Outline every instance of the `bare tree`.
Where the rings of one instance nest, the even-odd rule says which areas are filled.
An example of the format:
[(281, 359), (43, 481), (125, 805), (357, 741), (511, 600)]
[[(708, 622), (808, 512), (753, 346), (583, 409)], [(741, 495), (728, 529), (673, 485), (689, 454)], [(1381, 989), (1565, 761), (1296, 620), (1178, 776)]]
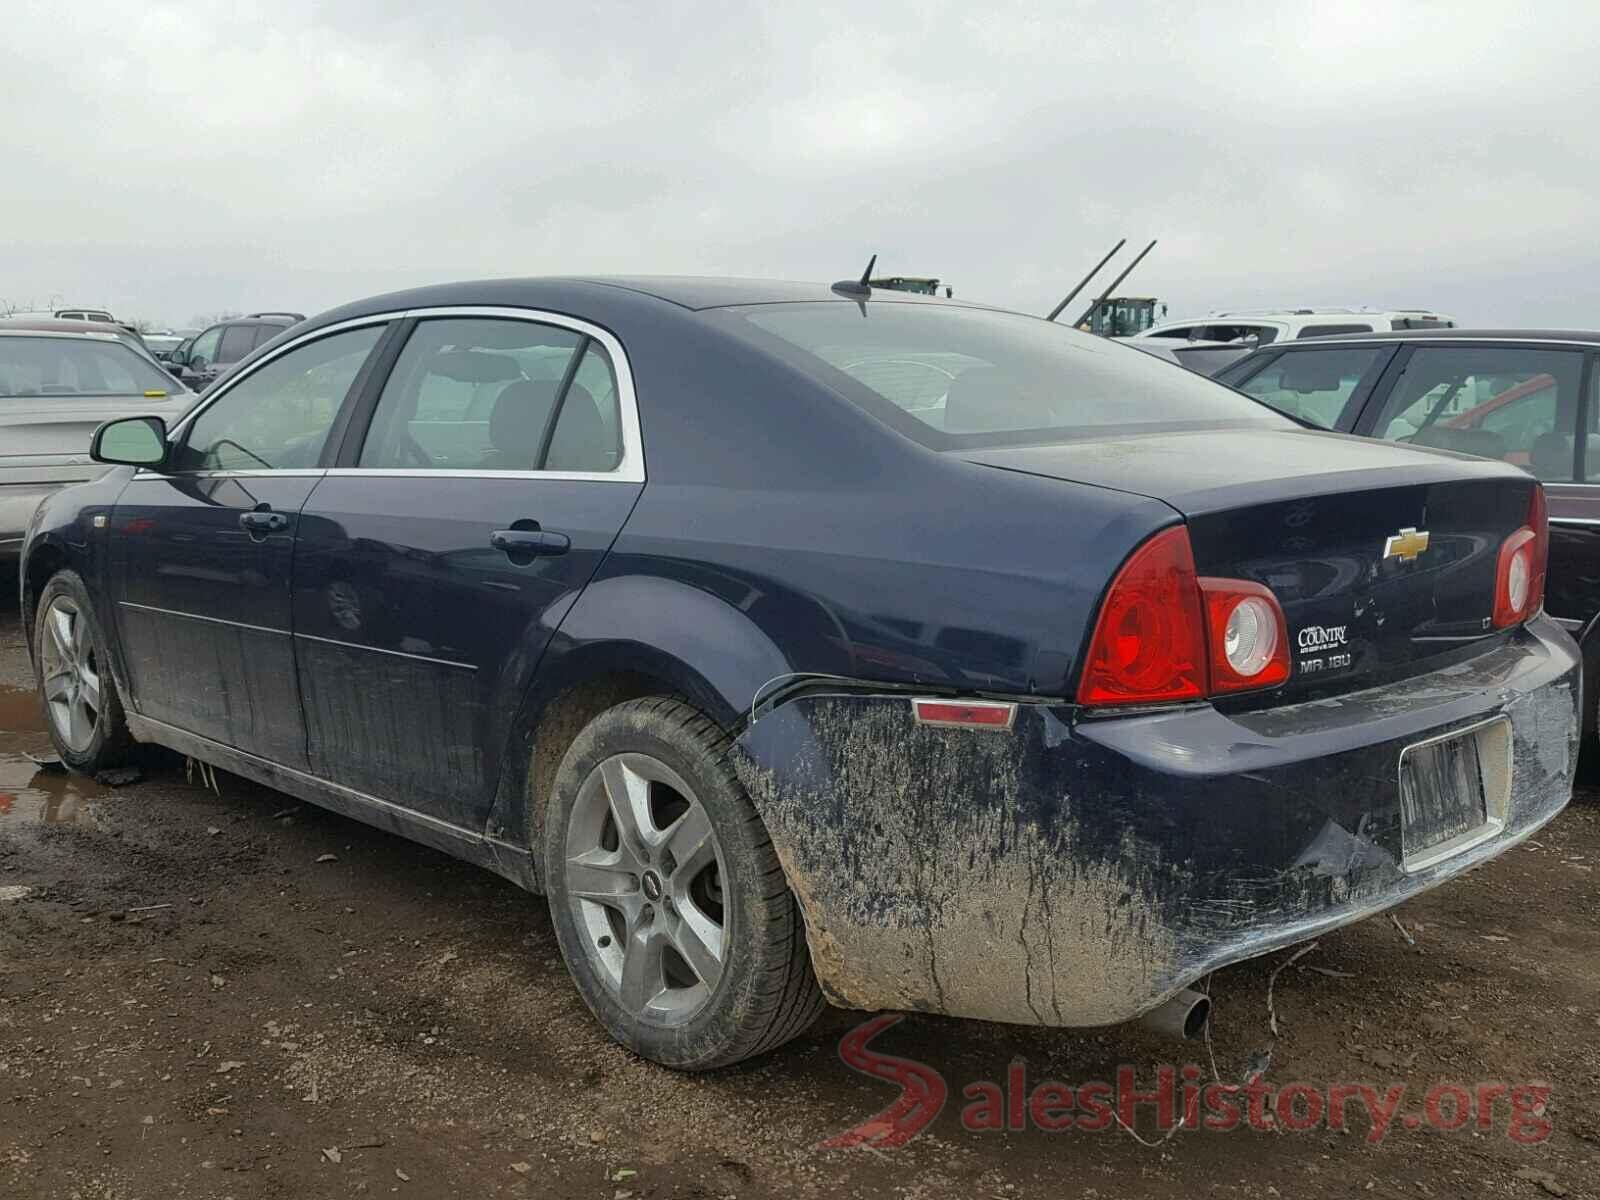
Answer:
[(190, 327), (202, 329), (215, 324), (242, 316), (242, 310), (220, 310), (211, 314), (200, 314), (193, 317), (190, 323)]

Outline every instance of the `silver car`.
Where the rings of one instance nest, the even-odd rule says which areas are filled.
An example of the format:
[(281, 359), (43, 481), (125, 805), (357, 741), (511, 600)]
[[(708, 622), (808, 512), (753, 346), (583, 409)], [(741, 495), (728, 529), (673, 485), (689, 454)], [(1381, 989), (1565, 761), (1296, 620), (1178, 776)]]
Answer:
[(94, 428), (109, 418), (155, 412), (173, 422), (190, 408), (197, 397), (145, 355), (133, 349), (113, 334), (21, 328), (19, 322), (0, 329), (0, 561), (15, 559), (34, 510), (45, 496), (62, 486), (96, 477), (107, 468), (90, 461), (89, 447)]

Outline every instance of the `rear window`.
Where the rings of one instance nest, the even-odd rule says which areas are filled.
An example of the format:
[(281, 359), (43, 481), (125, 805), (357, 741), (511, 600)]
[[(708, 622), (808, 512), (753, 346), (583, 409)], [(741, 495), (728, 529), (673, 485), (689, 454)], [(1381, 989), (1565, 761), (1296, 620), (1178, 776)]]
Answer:
[(167, 393), (174, 388), (170, 377), (120, 341), (109, 339), (0, 336), (0, 397), (21, 396), (141, 395), (147, 392)]
[(756, 339), (916, 441), (940, 449), (1050, 441), (1127, 430), (1201, 426), (1223, 422), (1274, 426), (1284, 419), (1230, 390), (1137, 350), (1032, 317), (988, 310), (873, 300), (863, 304), (820, 302), (745, 306), (725, 310), (754, 330)]

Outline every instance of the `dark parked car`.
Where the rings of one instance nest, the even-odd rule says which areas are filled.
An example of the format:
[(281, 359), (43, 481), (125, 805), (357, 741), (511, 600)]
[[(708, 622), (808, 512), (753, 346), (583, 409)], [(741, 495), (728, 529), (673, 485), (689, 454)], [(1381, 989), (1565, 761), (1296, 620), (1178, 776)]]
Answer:
[(166, 360), (169, 370), (192, 390), (202, 390), (249, 354), (304, 318), (302, 314), (268, 312), (226, 320), (213, 325), (169, 352)]
[(1600, 332), (1450, 329), (1342, 336), (1309, 344), (1274, 344), (1218, 373), (1219, 379), (1292, 416), (1323, 427), (1420, 446), (1437, 447), (1511, 463), (1545, 483), (1551, 527), (1546, 610), (1578, 639), (1585, 655), (1586, 734), (1596, 733), (1596, 685), (1600, 683), (1600, 464)]
[(484, 281), (388, 295), (326, 313), (241, 364), (172, 429), (154, 417), (107, 423), (95, 454), (125, 467), (47, 501), (26, 544), (22, 599), (53, 738), (66, 763), (90, 771), (149, 740), (483, 865), (548, 896), (554, 927), (582, 997), (616, 1039), (663, 1064), (700, 1069), (762, 1052), (802, 1032), (829, 1000), (1059, 1026), (1201, 1011), (1186, 985), (1210, 971), (1380, 911), (1513, 847), (1561, 810), (1571, 790), (1579, 704), (1577, 647), (1541, 610), (1546, 530), (1541, 486), (1517, 466), (1315, 432), (1198, 375), (1033, 317), (865, 287), (686, 279)]

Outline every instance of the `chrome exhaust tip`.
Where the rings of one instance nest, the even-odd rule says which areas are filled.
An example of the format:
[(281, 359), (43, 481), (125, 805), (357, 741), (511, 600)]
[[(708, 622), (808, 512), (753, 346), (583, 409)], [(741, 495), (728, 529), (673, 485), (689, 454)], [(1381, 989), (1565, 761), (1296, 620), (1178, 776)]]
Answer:
[(1210, 1001), (1206, 995), (1186, 988), (1138, 1019), (1139, 1024), (1152, 1031), (1169, 1037), (1192, 1040), (1202, 1036), (1209, 1017)]

